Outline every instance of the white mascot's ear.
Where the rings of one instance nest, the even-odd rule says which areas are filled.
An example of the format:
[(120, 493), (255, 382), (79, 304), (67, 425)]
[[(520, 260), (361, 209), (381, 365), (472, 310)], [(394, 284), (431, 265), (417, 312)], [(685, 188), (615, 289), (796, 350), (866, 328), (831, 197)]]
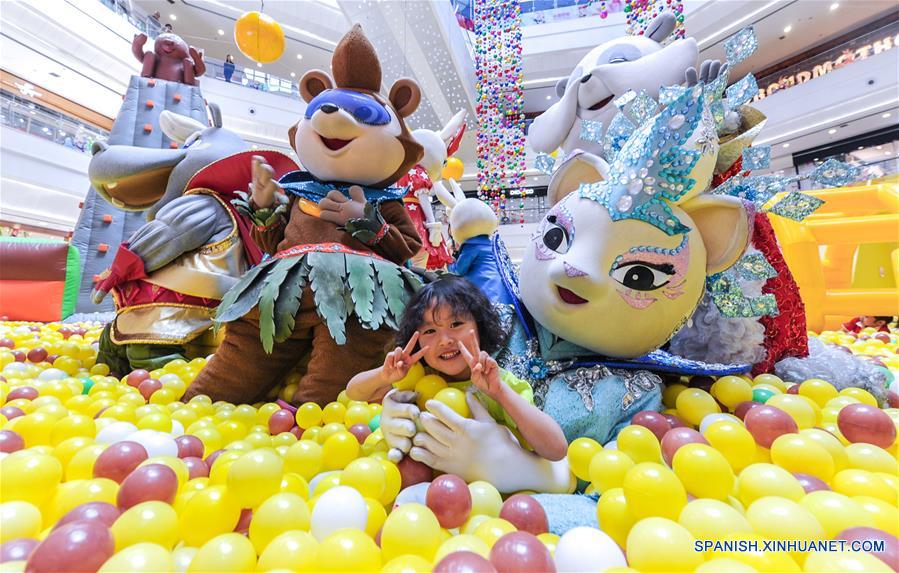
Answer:
[(606, 161), (595, 155), (584, 152), (577, 152), (562, 163), (554, 173), (548, 186), (547, 193), (547, 199), (551, 205), (555, 205), (571, 192), (577, 190), (581, 184), (595, 183), (608, 178), (609, 167)]
[(451, 211), (449, 219), (451, 234), (455, 244), (460, 245), (472, 237), (483, 235), (490, 235), (498, 228), (498, 220), (495, 213), (486, 203), (474, 198), (466, 198), (456, 204)]
[(193, 134), (206, 128), (202, 123), (189, 117), (173, 113), (167, 110), (165, 110), (160, 113), (159, 124), (163, 132), (169, 139), (182, 144)]
[(568, 83), (568, 78), (562, 78), (557, 82), (555, 86), (555, 90), (557, 97), (561, 98), (564, 94)]
[[(566, 88), (563, 84), (559, 101), (555, 103), (535, 119), (528, 130), (528, 141), (532, 149), (538, 152), (551, 153), (561, 145), (570, 132), (577, 118), (578, 92), (577, 87)], [(573, 73), (571, 77), (580, 77), (581, 69), (579, 66)], [(560, 81), (556, 88), (559, 93), (559, 86), (568, 79)]]
[(750, 215), (742, 201), (736, 198), (719, 195), (701, 195), (678, 206), (689, 215), (701, 235), (707, 254), (707, 273), (711, 275), (725, 270), (734, 264), (744, 254), (750, 239)]
[(654, 19), (650, 23), (647, 27), (645, 32), (645, 36), (659, 43), (668, 37), (674, 30), (676, 26), (676, 21), (675, 16), (671, 13), (666, 11), (661, 13)]

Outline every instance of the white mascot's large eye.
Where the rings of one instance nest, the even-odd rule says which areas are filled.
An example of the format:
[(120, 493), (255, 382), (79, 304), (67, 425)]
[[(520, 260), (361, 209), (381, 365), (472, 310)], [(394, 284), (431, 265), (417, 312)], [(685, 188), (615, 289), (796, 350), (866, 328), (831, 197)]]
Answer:
[(612, 278), (626, 287), (634, 290), (643, 291), (649, 291), (658, 289), (667, 284), (674, 273), (673, 267), (669, 264), (665, 264), (657, 265), (652, 263), (642, 262), (635, 262), (623, 265), (613, 270), (611, 273)]
[(547, 222), (544, 226), (542, 240), (543, 244), (552, 251), (559, 253), (567, 253), (570, 242), (568, 231), (557, 223), (557, 219), (555, 215), (549, 215), (546, 219)]

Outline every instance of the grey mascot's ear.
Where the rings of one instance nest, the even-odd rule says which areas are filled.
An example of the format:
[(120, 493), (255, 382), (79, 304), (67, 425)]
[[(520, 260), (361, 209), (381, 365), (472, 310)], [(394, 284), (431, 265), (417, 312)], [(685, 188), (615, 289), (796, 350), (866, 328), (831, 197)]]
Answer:
[(663, 12), (656, 17), (647, 27), (645, 32), (645, 36), (659, 43), (668, 37), (674, 30), (676, 26), (676, 20), (674, 15), (669, 12)]
[(167, 110), (163, 110), (160, 115), (159, 120), (160, 127), (164, 134), (172, 140), (182, 145), (193, 133), (204, 130), (206, 127), (202, 123), (189, 117), (174, 113)]
[(598, 182), (607, 178), (609, 167), (606, 161), (599, 157), (589, 153), (582, 152), (578, 150), (558, 167), (551, 178), (547, 191), (547, 199), (551, 205), (555, 205), (571, 192), (579, 189), (580, 185)]
[(214, 103), (209, 103), (208, 105), (212, 120), (212, 126), (218, 128), (222, 128), (222, 115), (220, 107)]

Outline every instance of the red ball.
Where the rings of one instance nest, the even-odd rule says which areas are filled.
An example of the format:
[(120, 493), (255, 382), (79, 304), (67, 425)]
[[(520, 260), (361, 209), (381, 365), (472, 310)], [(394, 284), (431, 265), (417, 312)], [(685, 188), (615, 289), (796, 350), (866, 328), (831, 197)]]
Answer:
[(661, 446), (663, 458), (666, 463), (671, 467), (673, 458), (678, 449), (683, 446), (690, 443), (709, 444), (704, 436), (697, 431), (690, 428), (682, 427), (678, 427), (670, 430), (663, 438), (661, 442)]
[(174, 470), (164, 464), (149, 464), (133, 471), (122, 483), (117, 496), (117, 506), (124, 511), (140, 503), (148, 501), (160, 501), (171, 504), (175, 497), (178, 487), (178, 480)]
[(426, 505), (433, 511), (442, 527), (448, 529), (459, 527), (468, 519), (472, 506), (472, 497), (466, 482), (456, 475), (446, 474), (435, 478), (429, 485), (426, 496)]
[(891, 388), (887, 393), (887, 403), (890, 408), (899, 408), (899, 392)]
[(657, 439), (661, 441), (663, 437), (672, 427), (663, 414), (652, 410), (646, 410), (636, 413), (631, 420), (631, 424), (643, 426), (651, 431), (655, 435)]
[(145, 400), (149, 400), (153, 393), (161, 389), (163, 386), (161, 382), (157, 380), (153, 379), (145, 379), (138, 385), (138, 389)]
[(136, 369), (131, 372), (126, 378), (126, 383), (131, 386), (138, 388), (141, 382), (150, 378), (149, 372), (145, 370), (141, 369)]
[(514, 525), (517, 530), (527, 532), (533, 535), (549, 532), (548, 519), (544, 509), (532, 496), (525, 494), (515, 494), (507, 499), (502, 506), (499, 517), (508, 521)]
[(240, 514), (239, 519), (233, 531), (239, 533), (246, 535), (248, 532), (252, 518), (252, 509), (248, 508), (242, 509)]
[(798, 395), (799, 391), (799, 384), (794, 384), (788, 388), (787, 389), (787, 394)]
[(110, 528), (121, 513), (117, 507), (105, 502), (89, 502), (77, 506), (65, 514), (54, 526), (54, 530), (68, 523), (79, 521), (96, 521)]
[(744, 401), (739, 403), (734, 410), (734, 415), (735, 415), (742, 420), (745, 420), (745, 416), (750, 410), (761, 405), (759, 402), (751, 401)]
[(433, 478), (433, 472), (430, 467), (420, 462), (413, 460), (410, 456), (405, 456), (397, 465), (401, 475), (401, 487), (404, 489), (412, 485), (429, 481)]
[(490, 561), (499, 573), (555, 573), (556, 569), (554, 562), (546, 546), (535, 536), (530, 533), (522, 531), (515, 531), (507, 534), (497, 540), (490, 552)]
[(12, 340), (8, 338), (3, 338), (1, 339), (0, 340), (0, 347), (5, 347), (11, 349), (15, 348), (15, 342)]
[(24, 440), (18, 433), (10, 430), (0, 430), (0, 452), (5, 453), (10, 453), (24, 449), (25, 445)]
[(210, 469), (205, 461), (198, 457), (186, 457), (182, 459), (187, 467), (189, 472), (189, 479), (193, 479), (199, 477), (208, 477)]
[(43, 348), (37, 347), (28, 352), (27, 357), (28, 361), (35, 363), (39, 363), (45, 361), (49, 355), (47, 351)]
[(816, 477), (808, 474), (798, 472), (793, 474), (802, 486), (806, 493), (810, 493), (814, 491), (830, 491), (828, 484)]
[(891, 418), (885, 412), (873, 406), (858, 403), (845, 406), (838, 413), (837, 424), (840, 431), (847, 440), (854, 443), (862, 442), (872, 444), (882, 448), (888, 448), (896, 440), (896, 428)]
[(798, 426), (791, 416), (784, 411), (774, 406), (760, 404), (759, 406), (751, 409), (746, 414), (744, 420), (746, 428), (753, 436), (756, 442), (764, 448), (770, 448), (776, 438), (782, 435), (798, 432)]
[(372, 432), (368, 425), (364, 424), (355, 424), (348, 429), (349, 432), (355, 436), (360, 444), (363, 444), (365, 440)]
[(16, 362), (25, 362), (26, 360), (26, 355), (23, 351), (14, 350), (12, 353)]
[[(882, 561), (888, 566), (895, 570), (899, 569), (899, 538), (879, 529), (861, 526), (845, 529), (834, 538), (840, 540), (845, 540), (851, 543), (856, 541), (865, 544), (854, 549), (850, 545), (849, 550), (864, 550)], [(868, 547), (866, 542), (878, 541), (883, 543), (883, 551), (872, 551), (873, 547)]]
[(25, 561), (39, 544), (38, 540), (26, 538), (19, 538), (3, 543), (0, 547), (0, 563), (5, 563), (9, 561)]
[(878, 332), (872, 337), (874, 338), (881, 341), (885, 343), (889, 343), (891, 342), (891, 338), (889, 334), (884, 332)]
[(285, 432), (289, 432), (294, 425), (294, 414), (287, 410), (282, 409), (273, 413), (269, 419), (268, 426), (270, 434), (275, 435)]
[(206, 463), (211, 470), (215, 461), (221, 454), (226, 451), (223, 449), (219, 449), (209, 454), (205, 459)]
[(698, 388), (710, 393), (711, 387), (715, 381), (712, 377), (703, 375), (693, 375), (690, 379), (688, 384), (690, 388)]
[(469, 551), (458, 551), (449, 554), (436, 564), (432, 573), (498, 573), (493, 564), (477, 553)]
[(53, 363), (54, 363), (57, 358), (59, 358), (59, 355), (55, 354), (52, 354), (47, 357), (46, 362)]
[(93, 478), (108, 478), (121, 484), (131, 472), (135, 470), (143, 461), (147, 460), (149, 456), (144, 446), (136, 442), (122, 441), (110, 445), (96, 459), (93, 469)]
[(671, 414), (662, 414), (668, 422), (671, 429), (689, 427), (679, 418)]
[(296, 436), (298, 440), (301, 439), (304, 432), (305, 431), (297, 426), (293, 426), (295, 427), (291, 428), (290, 432)]
[(194, 435), (185, 434), (176, 438), (175, 439), (178, 449), (178, 457), (183, 459), (190, 457), (203, 458), (205, 447), (202, 441)]
[(9, 420), (25, 415), (23, 410), (17, 407), (13, 406), (5, 406), (0, 409), (0, 413), (4, 416)]
[(10, 390), (7, 396), (7, 401), (11, 401), (16, 399), (35, 400), (39, 395), (38, 391), (34, 388), (29, 386), (22, 386)]
[(62, 571), (76, 571), (93, 572), (98, 570), (115, 552), (115, 541), (108, 527), (98, 521), (73, 521), (51, 532), (44, 541), (37, 546), (26, 561), (25, 571), (32, 573), (56, 573)]

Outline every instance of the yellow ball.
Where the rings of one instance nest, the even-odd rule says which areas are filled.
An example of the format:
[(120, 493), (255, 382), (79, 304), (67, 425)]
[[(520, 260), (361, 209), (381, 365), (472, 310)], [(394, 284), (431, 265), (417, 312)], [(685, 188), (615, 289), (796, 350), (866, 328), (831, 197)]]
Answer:
[(29, 538), (36, 539), (41, 530), (42, 518), (40, 510), (32, 504), (24, 501), (12, 501), (0, 504), (0, 544), (12, 540), (22, 538)]
[(448, 157), (441, 173), (442, 178), (447, 179), (460, 180), (464, 171), (464, 165), (462, 161), (455, 157)]
[(243, 455), (234, 462), (229, 469), (227, 480), (228, 491), (233, 494), (241, 507), (254, 508), (279, 491), (281, 481), (284, 468), (284, 461), (272, 450), (266, 449), (252, 451)]
[(370, 498), (365, 498), (367, 509), (367, 517), (365, 530), (368, 535), (374, 538), (381, 529), (387, 517), (387, 513), (384, 506), (378, 500)]
[(285, 531), (270, 541), (260, 555), (257, 565), (257, 571), (267, 571), (281, 569), (299, 572), (315, 571), (315, 566), (317, 559), (318, 543), (312, 535), (305, 531)]
[(344, 405), (338, 402), (330, 402), (322, 411), (322, 421), (324, 424), (335, 423), (344, 423), (344, 421), (347, 409)]
[(173, 548), (178, 539), (178, 517), (173, 507), (166, 503), (159, 501), (148, 501), (133, 506), (119, 516), (113, 524), (110, 530), (115, 540), (117, 552), (134, 544), (146, 542), (158, 544), (168, 550)]
[(162, 546), (154, 543), (139, 543), (130, 546), (118, 552), (105, 562), (98, 573), (119, 573), (125, 571), (132, 573), (156, 573), (166, 571), (174, 571), (175, 564), (171, 552)]
[(472, 497), (472, 505), (471, 516), (482, 515), (490, 517), (498, 517), (502, 506), (503, 501), (499, 492), (492, 484), (484, 481), (477, 481), (469, 484), (469, 490)]
[(813, 491), (804, 497), (799, 503), (813, 515), (822, 526), (828, 539), (832, 539), (843, 530), (853, 527), (875, 527), (874, 519), (867, 513), (863, 507), (847, 496), (830, 491)]
[(741, 512), (726, 503), (713, 499), (696, 499), (688, 503), (679, 516), (679, 523), (683, 526), (696, 538), (702, 540), (717, 540), (728, 534), (739, 533), (752, 533), (752, 527)]
[(478, 554), (489, 560), (490, 548), (484, 540), (472, 534), (460, 534), (452, 537), (441, 544), (436, 553), (434, 559), (434, 563), (438, 562), (451, 553), (459, 551), (470, 551)]
[(296, 494), (288, 493), (278, 493), (265, 500), (253, 514), (249, 529), (249, 538), (258, 554), (262, 553), (272, 540), (286, 531), (295, 530), (308, 531), (310, 524), (310, 515), (308, 506), (305, 500)]
[(773, 386), (781, 392), (786, 392), (787, 390), (786, 385), (780, 377), (772, 374), (760, 374), (753, 379), (753, 387), (762, 384)]
[(492, 548), (495, 543), (503, 536), (516, 530), (515, 526), (508, 521), (504, 519), (496, 517), (497, 518), (490, 518), (480, 523), (474, 531), (474, 535), (483, 541), (488, 547)]
[(676, 400), (676, 408), (682, 419), (689, 424), (694, 426), (698, 426), (704, 417), (709, 414), (720, 413), (720, 408), (712, 396), (703, 390), (696, 388), (689, 388), (679, 393)]
[(75, 414), (71, 414), (56, 423), (51, 430), (50, 443), (55, 446), (70, 438), (77, 437), (84, 437), (93, 438), (96, 433), (96, 424), (92, 417)]
[(802, 397), (789, 394), (778, 394), (771, 397), (765, 404), (776, 407), (784, 411), (794, 419), (800, 430), (814, 427), (816, 420), (816, 414), (812, 407)]
[(583, 437), (576, 439), (569, 444), (567, 455), (571, 471), (581, 480), (589, 480), (589, 467), (592, 460), (595, 455), (602, 450), (602, 446), (597, 442), (590, 438)]
[(588, 471), (590, 480), (597, 492), (602, 493), (614, 488), (621, 488), (625, 475), (635, 464), (633, 460), (624, 453), (620, 451), (603, 449), (594, 455), (590, 463)]
[(825, 448), (807, 437), (800, 434), (784, 434), (775, 439), (770, 450), (773, 463), (792, 473), (806, 473), (827, 482), (833, 477), (835, 470), (833, 459)]
[(346, 485), (354, 488), (364, 497), (378, 499), (384, 492), (386, 485), (386, 476), (383, 468), (379, 461), (371, 458), (359, 458), (350, 462), (344, 469), (341, 475), (341, 485)]
[(309, 498), (309, 487), (308, 483), (303, 477), (298, 474), (290, 472), (286, 472), (282, 479), (279, 492), (284, 493), (292, 493), (298, 495), (305, 500)]
[(180, 538), (188, 545), (199, 547), (216, 536), (233, 531), (238, 522), (241, 510), (235, 498), (227, 492), (224, 486), (215, 485), (196, 492), (186, 503), (180, 515)]
[(232, 532), (219, 535), (206, 542), (195, 555), (187, 571), (189, 573), (205, 573), (213, 571), (221, 572), (228, 571), (253, 571), (256, 566), (256, 554), (252, 544), (247, 538), (240, 534)]
[(626, 475), (623, 484), (623, 488), (628, 507), (632, 515), (638, 519), (649, 517), (664, 517), (670, 519), (676, 519), (687, 502), (686, 490), (673, 471), (660, 464), (654, 463), (640, 463), (631, 468)]
[(833, 491), (849, 496), (868, 496), (883, 500), (894, 506), (897, 504), (897, 498), (896, 491), (887, 484), (883, 479), (871, 472), (855, 469), (847, 469), (839, 472), (834, 476), (831, 485)]
[(381, 533), (381, 548), (384, 559), (388, 561), (405, 554), (414, 554), (429, 560), (433, 558), (443, 540), (441, 528), (436, 517), (430, 509), (423, 505), (416, 503), (408, 503), (395, 508), (386, 518)]
[(748, 505), (760, 498), (770, 496), (776, 496), (798, 501), (805, 495), (805, 491), (797, 479), (784, 469), (770, 463), (757, 463), (745, 468), (740, 474), (737, 480), (737, 489), (740, 500), (743, 504)]
[(355, 529), (343, 529), (332, 534), (323, 540), (318, 546), (316, 571), (326, 572), (343, 573), (350, 571), (359, 572), (377, 572), (382, 565), (381, 552), (371, 538), (363, 532)]
[(62, 467), (59, 461), (48, 455), (35, 454), (27, 450), (22, 450), (7, 456), (0, 461), (0, 481), (2, 485), (0, 489), (0, 502), (15, 501), (25, 501), (38, 507), (52, 496), (59, 484), (62, 477)]
[(720, 378), (712, 385), (711, 390), (712, 396), (725, 405), (728, 409), (732, 411), (742, 402), (752, 400), (752, 388), (748, 382), (742, 378), (735, 376), (725, 376)]
[(854, 398), (860, 402), (875, 407), (879, 407), (876, 398), (867, 391), (861, 388), (853, 387), (847, 387), (840, 391), (839, 394), (841, 396)]
[(413, 390), (420, 379), (425, 376), (425, 370), (423, 365), (420, 361), (412, 365), (406, 375), (399, 381), (393, 384), (394, 387), (400, 390)]
[(618, 487), (608, 490), (601, 495), (597, 506), (597, 516), (601, 529), (613, 538), (616, 543), (622, 547), (626, 546), (627, 537), (631, 529), (637, 520), (630, 512), (623, 488)]
[(378, 459), (385, 476), (385, 485), (384, 490), (377, 500), (383, 505), (388, 505), (393, 503), (400, 491), (402, 486), (402, 479), (401, 474), (396, 464), (385, 459)]
[(809, 572), (824, 571), (835, 573), (852, 573), (860, 571), (875, 573), (876, 572), (890, 573), (894, 571), (882, 560), (869, 553), (852, 551), (835, 551), (833, 552), (813, 552), (809, 554), (804, 564), (804, 570)]
[(435, 397), (438, 392), (448, 387), (448, 383), (440, 376), (435, 374), (432, 374), (421, 377), (416, 384), (414, 389), (419, 395), (417, 399), (417, 404), (421, 410), (425, 410), (425, 405), (427, 401)]
[(735, 481), (735, 476), (726, 458), (720, 453), (711, 447), (704, 444), (691, 443), (683, 446), (677, 450), (672, 461), (673, 470), (682, 483), (688, 493), (699, 498), (712, 498), (720, 500), (725, 500), (731, 492)]
[(348, 428), (354, 425), (359, 424), (367, 425), (371, 419), (371, 413), (366, 403), (356, 403), (348, 407), (344, 419), (344, 425)]
[(752, 463), (756, 455), (757, 447), (753, 437), (741, 423), (724, 420), (712, 423), (706, 430), (704, 436), (711, 446), (721, 453), (727, 460), (733, 470), (737, 473)]
[(657, 517), (651, 517), (640, 521), (632, 528), (627, 538), (626, 547), (628, 563), (639, 571), (692, 571), (704, 561), (702, 554), (694, 550), (695, 539), (686, 528), (671, 520)]
[(654, 433), (647, 428), (639, 425), (628, 425), (619, 432), (617, 439), (618, 449), (629, 457), (634, 463), (649, 462), (659, 462), (661, 459), (661, 447), (659, 442)]
[(895, 536), (899, 535), (899, 510), (894, 506), (880, 499), (868, 496), (856, 496), (851, 499), (863, 508), (874, 521), (876, 528), (887, 532)]
[(27, 448), (39, 445), (51, 444), (51, 433), (53, 428), (57, 422), (57, 418), (47, 413), (34, 411), (36, 412), (21, 416), (10, 421), (6, 424), (4, 429), (10, 430), (19, 434), (23, 439)]
[(345, 468), (350, 462), (358, 457), (360, 452), (360, 446), (356, 437), (347, 431), (341, 431), (329, 437), (322, 446), (323, 454), (323, 470), (327, 471)]
[(471, 418), (471, 413), (466, 398), (466, 394), (461, 390), (454, 388), (444, 388), (435, 394), (434, 399), (445, 404), (451, 409), (464, 418)]
[(848, 467), (848, 456), (844, 447), (838, 438), (826, 431), (816, 428), (800, 430), (800, 435), (807, 438), (816, 444), (822, 446), (830, 455), (834, 463), (834, 471), (838, 472)]
[(826, 538), (824, 529), (812, 513), (793, 500), (775, 496), (768, 496), (756, 500), (747, 508), (746, 517), (756, 532), (770, 539), (786, 540), (793, 539), (813, 540)]
[(893, 475), (899, 474), (899, 469), (897, 469), (897, 461), (885, 450), (877, 446), (865, 443), (854, 443), (845, 447), (845, 451), (848, 457), (848, 466), (855, 469), (860, 469), (872, 472), (881, 472)]
[(810, 379), (801, 383), (798, 391), (799, 395), (808, 397), (814, 401), (819, 407), (823, 407), (831, 399), (837, 397), (838, 392), (834, 386), (828, 382), (820, 379)]

